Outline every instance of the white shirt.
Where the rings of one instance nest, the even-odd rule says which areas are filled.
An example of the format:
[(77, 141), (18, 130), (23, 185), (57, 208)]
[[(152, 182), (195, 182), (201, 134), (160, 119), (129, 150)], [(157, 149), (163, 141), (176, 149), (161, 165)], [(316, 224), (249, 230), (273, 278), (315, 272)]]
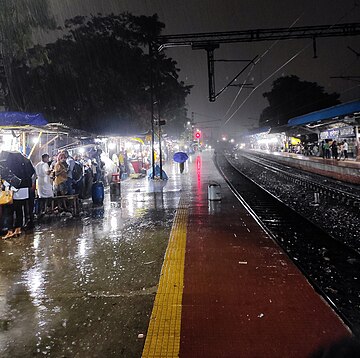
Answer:
[(73, 171), (75, 164), (75, 162), (73, 158), (69, 156), (66, 160), (67, 165), (68, 163), (67, 174), (68, 178), (73, 178)]
[(50, 176), (48, 173), (49, 169), (50, 169), (48, 164), (42, 161), (36, 165), (35, 169), (38, 180), (38, 194), (39, 198), (47, 198), (52, 197), (54, 196), (53, 192), (53, 188)]
[(17, 189), (9, 184), (5, 179), (3, 183), (6, 189), (6, 190), (10, 190), (13, 191), (13, 200), (24, 200), (29, 198), (29, 188), (23, 188)]
[(19, 189), (14, 189), (13, 194), (13, 200), (24, 200), (29, 198), (29, 188), (21, 188)]
[(344, 142), (343, 146), (343, 150), (349, 151), (348, 150), (348, 143), (346, 142)]

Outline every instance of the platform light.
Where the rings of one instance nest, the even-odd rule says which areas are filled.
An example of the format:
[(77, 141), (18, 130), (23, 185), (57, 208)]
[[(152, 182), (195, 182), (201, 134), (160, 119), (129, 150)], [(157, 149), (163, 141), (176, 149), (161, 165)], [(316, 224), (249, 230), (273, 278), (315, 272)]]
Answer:
[(260, 139), (258, 140), (258, 144), (274, 144), (278, 142), (277, 138), (273, 137), (275, 138), (266, 138)]

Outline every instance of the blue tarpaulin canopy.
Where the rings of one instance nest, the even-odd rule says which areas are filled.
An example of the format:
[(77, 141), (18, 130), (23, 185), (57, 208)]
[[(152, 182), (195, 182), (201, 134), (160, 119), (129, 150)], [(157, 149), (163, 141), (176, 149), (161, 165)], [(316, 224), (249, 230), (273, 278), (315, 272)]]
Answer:
[(293, 118), (288, 121), (288, 126), (304, 125), (319, 121), (352, 114), (356, 112), (360, 112), (360, 101), (354, 101), (346, 103), (327, 108), (317, 111), (304, 115)]
[(42, 126), (48, 124), (47, 120), (45, 119), (41, 113), (37, 113), (33, 114), (21, 112), (0, 112), (0, 126), (23, 125), (27, 125)]

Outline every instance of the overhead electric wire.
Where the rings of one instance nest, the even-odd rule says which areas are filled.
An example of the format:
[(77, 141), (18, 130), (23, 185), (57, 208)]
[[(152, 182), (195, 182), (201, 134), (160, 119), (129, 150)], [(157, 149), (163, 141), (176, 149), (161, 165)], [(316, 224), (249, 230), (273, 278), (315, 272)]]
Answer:
[(297, 57), (304, 51), (313, 44), (309, 44), (295, 54), (276, 70), (264, 80), (254, 88), (241, 104), (225, 122), (223, 125), (224, 127), (233, 117), (242, 107), (254, 92), (261, 86), (271, 78), (278, 72), (291, 62)]
[[(225, 126), (234, 116), (242, 107), (256, 90), (263, 84), (269, 80), (272, 77), (279, 71), (301, 54), (301, 53), (307, 49), (312, 45), (310, 44), (309, 44), (305, 46), (293, 56), (282, 65), (269, 76), (254, 88), (241, 104), (225, 122), (222, 126)], [(344, 18), (354, 9), (359, 5), (355, 2), (353, 7), (349, 10), (333, 24), (334, 25), (329, 26), (329, 29), (336, 25), (337, 24)], [(232, 104), (231, 107), (238, 97), (242, 88), (241, 87), (238, 93), (238, 94)], [(230, 110), (228, 110), (224, 117), (226, 116), (229, 111)], [(259, 60), (263, 57), (262, 55)], [(300, 17), (304, 15), (302, 13), (302, 15)], [(294, 21), (298, 21), (298, 19)], [(293, 26), (292, 24), (290, 28)], [(272, 48), (271, 46), (269, 49)], [(277, 42), (279, 41), (278, 39)], [(251, 70), (253, 69), (252, 67)]]
[[(252, 72), (255, 67), (270, 51), (280, 40), (277, 40), (271, 44), (268, 49), (266, 49), (262, 55), (256, 60), (255, 61), (249, 71), (245, 80), (243, 84), (240, 88), (238, 92), (230, 106), (225, 114), (223, 118), (225, 118), (228, 114), (236, 101), (248, 80)], [(304, 12), (290, 25), (289, 29), (293, 27), (300, 19), (304, 14), (306, 12)]]

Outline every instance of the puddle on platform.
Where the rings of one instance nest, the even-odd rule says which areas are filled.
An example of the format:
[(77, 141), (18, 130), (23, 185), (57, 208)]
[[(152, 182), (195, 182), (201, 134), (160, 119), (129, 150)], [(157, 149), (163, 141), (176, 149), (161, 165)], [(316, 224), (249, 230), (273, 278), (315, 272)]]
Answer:
[(144, 341), (138, 339), (138, 334), (146, 332), (161, 267), (170, 232), (179, 194), (146, 193), (132, 192), (117, 203), (106, 202), (104, 207), (89, 208), (80, 219), (61, 217), (38, 224), (33, 232), (19, 238), (0, 242), (0, 356), (5, 358), (38, 356), (61, 357), (88, 357), (92, 356), (111, 357), (140, 357)]

